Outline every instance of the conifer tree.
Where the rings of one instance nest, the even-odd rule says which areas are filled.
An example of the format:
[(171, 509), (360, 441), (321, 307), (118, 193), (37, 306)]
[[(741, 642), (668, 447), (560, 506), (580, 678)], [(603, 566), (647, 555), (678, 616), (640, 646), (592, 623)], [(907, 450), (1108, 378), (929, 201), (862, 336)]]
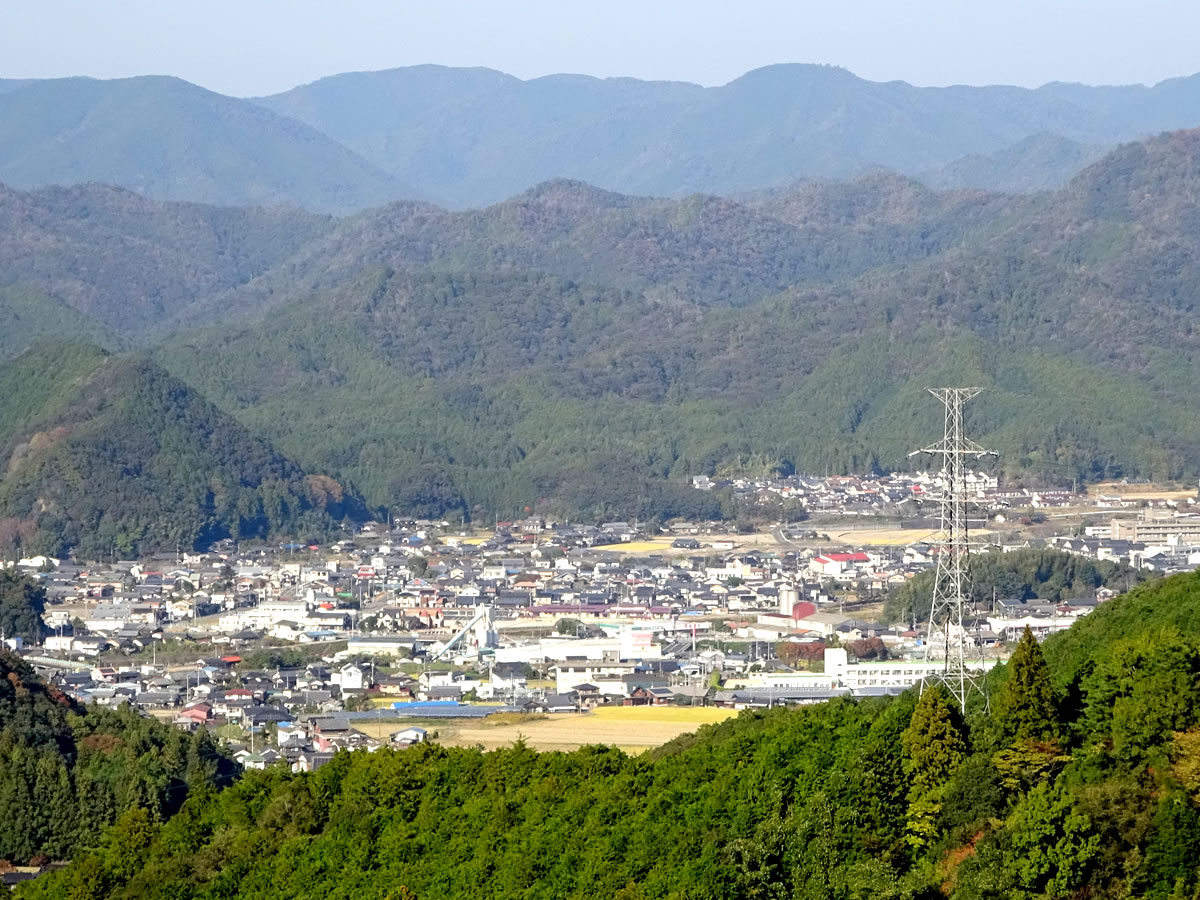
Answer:
[(910, 781), (910, 792), (925, 793), (940, 787), (966, 758), (967, 744), (958, 711), (951, 705), (945, 691), (939, 686), (925, 688), (918, 701), (909, 724), (901, 736), (904, 759), (904, 770)]
[(1055, 740), (1058, 731), (1055, 700), (1048, 667), (1040, 646), (1027, 625), (1009, 663), (1010, 675), (998, 693), (995, 704), (995, 721), (999, 730), (1000, 743), (1007, 745), (1017, 742)]
[(904, 771), (909, 780), (909, 805), (906, 827), (906, 839), (911, 846), (918, 849), (928, 846), (936, 837), (942, 794), (950, 777), (966, 759), (968, 749), (964, 729), (958, 712), (950, 703), (945, 691), (939, 686), (925, 688), (918, 701), (909, 724), (901, 736)]

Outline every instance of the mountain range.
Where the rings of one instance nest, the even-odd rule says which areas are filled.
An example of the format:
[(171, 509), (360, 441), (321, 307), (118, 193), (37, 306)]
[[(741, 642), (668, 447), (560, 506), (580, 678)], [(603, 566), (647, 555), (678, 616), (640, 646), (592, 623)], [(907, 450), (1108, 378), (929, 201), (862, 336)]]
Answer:
[[(938, 409), (926, 385), (973, 383), (988, 389), (968, 410), (971, 433), (1000, 452), (1006, 476), (1043, 484), (1132, 475), (1168, 479), (1200, 474), (1200, 338), (1195, 325), (1200, 267), (1200, 131), (1182, 131), (1116, 148), (1056, 191), (1017, 195), (966, 189), (935, 191), (910, 178), (878, 172), (850, 181), (811, 180), (730, 199), (700, 194), (677, 199), (628, 196), (570, 180), (552, 180), (485, 209), (454, 211), (411, 200), (340, 218), (286, 210), (238, 210), (159, 201), (101, 185), (0, 192), (0, 314), (9, 322), (0, 353), (24, 352), (12, 385), (43, 368), (66, 371), (49, 340), (98, 343), (131, 372), (165, 386), (205, 405), (203, 435), (230, 428), (261, 444), (296, 513), (248, 524), (250, 534), (342, 517), (359, 502), (420, 515), (505, 516), (530, 506), (568, 515), (730, 515), (723, 498), (686, 488), (688, 475), (802, 470), (861, 471), (911, 465), (906, 453), (940, 431)], [(0, 516), (43, 522), (45, 489), (11, 462), (0, 488)], [(66, 387), (26, 388), (40, 421), (7, 436), (8, 451), (58, 426), (51, 401)], [(210, 522), (206, 494), (181, 527), (194, 536), (243, 528), (227, 510)], [(188, 464), (232, 471), (251, 497), (262, 493), (230, 453)], [(89, 376), (71, 382), (85, 406), (124, 388)], [(172, 418), (142, 415), (108, 434), (156, 435)], [(326, 478), (341, 492), (331, 517), (308, 487)]]
[(155, 198), (235, 205), (296, 205), (318, 212), (349, 213), (402, 198), (461, 208), (492, 204), (553, 178), (580, 180), (617, 192), (670, 196), (741, 193), (815, 177), (845, 178), (882, 168), (917, 177), (932, 186), (1028, 191), (1057, 187), (1116, 143), (1200, 124), (1200, 75), (1144, 86), (1098, 87), (1053, 82), (1035, 90), (1002, 86), (917, 87), (903, 82), (871, 82), (832, 66), (778, 65), (755, 70), (721, 87), (560, 74), (525, 81), (489, 69), (424, 66), (337, 75), (269, 97), (234, 99), (173, 78), (151, 76), (105, 81), (83, 78), (0, 81), (0, 181), (20, 188), (99, 182), (121, 185)]

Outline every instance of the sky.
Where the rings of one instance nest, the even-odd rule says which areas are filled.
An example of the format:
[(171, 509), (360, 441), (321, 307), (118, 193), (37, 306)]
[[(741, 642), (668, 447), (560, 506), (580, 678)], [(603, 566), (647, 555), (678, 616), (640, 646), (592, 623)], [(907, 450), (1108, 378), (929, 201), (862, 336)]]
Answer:
[(819, 0), (422, 0), (0, 0), (0, 77), (174, 75), (223, 93), (246, 97), (276, 92), (331, 74), (428, 63), (490, 67), (525, 78), (564, 72), (723, 84), (756, 67), (780, 62), (833, 63), (874, 81), (899, 79), (920, 85), (1001, 83), (1034, 86), (1055, 80), (1101, 84), (1150, 83), (1200, 71), (1200, 1), (1181, 0)]

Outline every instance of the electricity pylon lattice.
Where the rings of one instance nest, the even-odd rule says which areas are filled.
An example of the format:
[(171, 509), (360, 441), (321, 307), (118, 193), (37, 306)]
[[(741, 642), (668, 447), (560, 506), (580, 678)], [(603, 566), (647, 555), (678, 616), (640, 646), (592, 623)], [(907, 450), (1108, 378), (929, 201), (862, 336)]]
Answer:
[(967, 659), (968, 638), (964, 626), (964, 612), (970, 601), (970, 578), (967, 565), (971, 543), (968, 536), (966, 460), (996, 455), (964, 436), (963, 406), (981, 392), (982, 388), (930, 388), (929, 392), (940, 400), (945, 408), (945, 431), (942, 440), (908, 455), (929, 454), (941, 459), (942, 490), (937, 498), (940, 506), (941, 533), (938, 540), (932, 542), (937, 553), (936, 568), (927, 638), (927, 659), (937, 650), (944, 653), (945, 667), (930, 680), (943, 684), (964, 710), (968, 692), (976, 686), (976, 674), (968, 670)]

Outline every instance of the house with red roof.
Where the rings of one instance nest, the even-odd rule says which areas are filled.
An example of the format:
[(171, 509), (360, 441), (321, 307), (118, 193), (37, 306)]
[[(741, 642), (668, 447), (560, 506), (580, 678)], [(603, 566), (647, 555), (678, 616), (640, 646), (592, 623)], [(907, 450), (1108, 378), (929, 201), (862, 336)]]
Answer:
[(868, 554), (864, 552), (839, 552), (819, 555), (813, 558), (809, 564), (810, 571), (817, 577), (837, 577), (870, 564), (871, 560)]

